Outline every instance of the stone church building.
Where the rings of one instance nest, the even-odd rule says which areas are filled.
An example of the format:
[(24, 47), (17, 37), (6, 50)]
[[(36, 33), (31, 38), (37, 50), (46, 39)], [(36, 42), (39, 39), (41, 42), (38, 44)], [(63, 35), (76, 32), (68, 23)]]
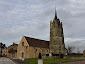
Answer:
[(23, 36), (18, 46), (17, 53), (17, 58), (21, 59), (24, 58), (38, 58), (39, 53), (43, 54), (42, 55), (42, 56), (46, 56), (44, 55), (49, 54), (49, 41), (46, 41), (42, 40), (29, 37), (25, 36)]
[(64, 40), (64, 36), (62, 22), (59, 22), (61, 21), (57, 18), (57, 14), (55, 9), (55, 16), (53, 20), (54, 21), (50, 21), (50, 41), (47, 41), (38, 39), (25, 36), (23, 36), (18, 46), (17, 51), (17, 58), (21, 59), (22, 58), (38, 58), (39, 53), (43, 54), (41, 55), (44, 56), (50, 56), (48, 57), (57, 56), (61, 56), (59, 57), (63, 58), (63, 56), (67, 54), (67, 49), (66, 51)]

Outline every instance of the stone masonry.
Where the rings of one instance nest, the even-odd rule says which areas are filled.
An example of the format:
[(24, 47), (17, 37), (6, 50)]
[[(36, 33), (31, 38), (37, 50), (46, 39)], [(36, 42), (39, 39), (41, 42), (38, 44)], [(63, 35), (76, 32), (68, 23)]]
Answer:
[(54, 54), (61, 54), (65, 55), (67, 53), (64, 42), (64, 38), (63, 29), (62, 22), (59, 22), (61, 21), (57, 18), (57, 14), (55, 9), (55, 17), (52, 22), (51, 20), (50, 23), (50, 52)]

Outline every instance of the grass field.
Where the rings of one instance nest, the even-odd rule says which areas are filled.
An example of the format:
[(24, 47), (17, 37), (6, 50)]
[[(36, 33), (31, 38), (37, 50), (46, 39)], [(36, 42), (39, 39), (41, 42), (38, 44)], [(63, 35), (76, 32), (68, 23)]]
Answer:
[[(44, 64), (55, 63), (62, 63), (67, 62), (78, 61), (85, 60), (83, 59), (43, 59)], [(25, 59), (25, 63), (26, 62), (34, 64), (38, 64), (38, 59)]]

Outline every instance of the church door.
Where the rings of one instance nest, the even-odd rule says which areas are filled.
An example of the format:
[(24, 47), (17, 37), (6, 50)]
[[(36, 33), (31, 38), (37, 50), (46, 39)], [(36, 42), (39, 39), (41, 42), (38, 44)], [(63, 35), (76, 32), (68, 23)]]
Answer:
[(22, 51), (22, 59), (24, 57), (24, 53)]

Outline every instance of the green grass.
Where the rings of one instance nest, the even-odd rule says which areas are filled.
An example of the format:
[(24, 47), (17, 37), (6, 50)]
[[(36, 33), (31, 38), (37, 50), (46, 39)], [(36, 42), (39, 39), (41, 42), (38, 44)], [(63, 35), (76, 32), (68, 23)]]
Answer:
[(35, 58), (31, 59), (26, 59), (23, 61), (29, 62), (27, 63), (38, 64), (38, 59), (33, 59)]
[(78, 59), (44, 59), (44, 64), (55, 63), (62, 63), (67, 62), (78, 61), (82, 61)]
[[(43, 59), (44, 64), (48, 64), (55, 63), (62, 63), (67, 62), (80, 61), (85, 59)], [(38, 59), (25, 59), (26, 62), (34, 64), (38, 64)]]

